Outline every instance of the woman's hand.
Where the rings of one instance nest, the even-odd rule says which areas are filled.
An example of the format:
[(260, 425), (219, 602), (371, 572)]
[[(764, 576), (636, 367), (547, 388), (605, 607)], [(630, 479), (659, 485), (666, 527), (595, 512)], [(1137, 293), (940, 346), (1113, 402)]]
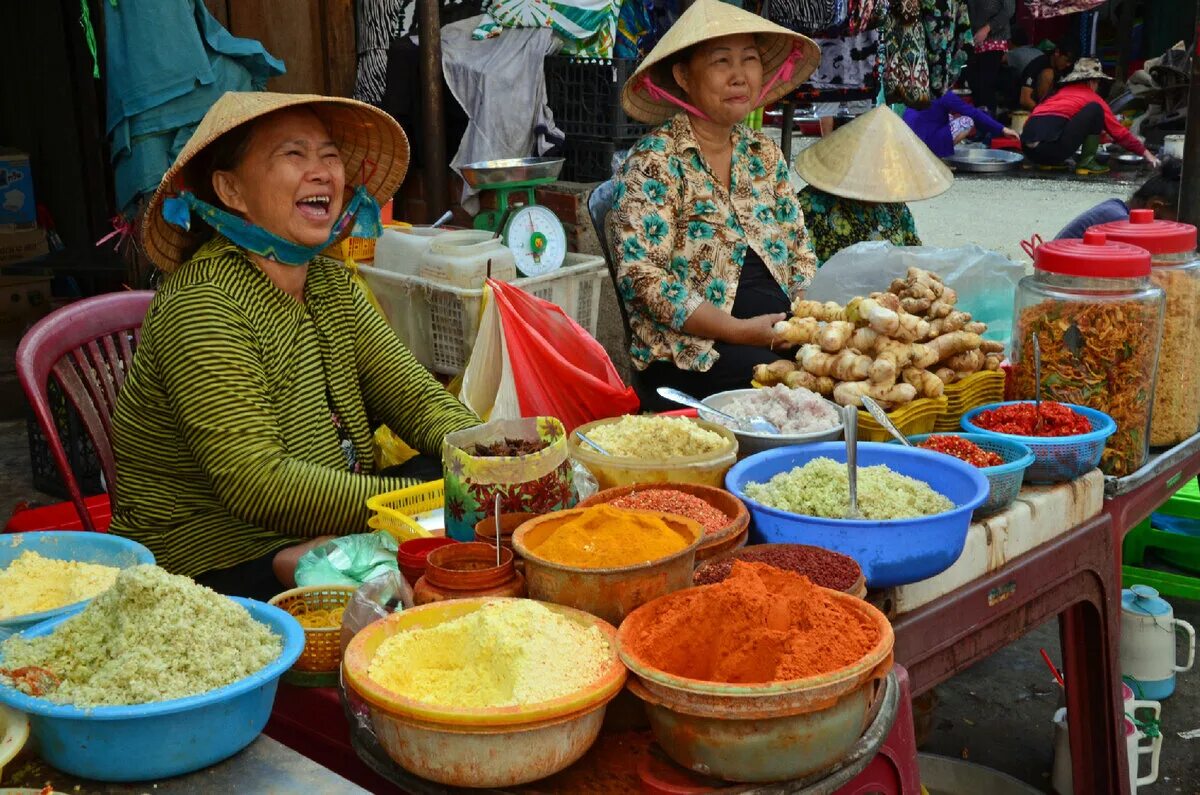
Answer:
[(986, 41), (990, 33), (990, 25), (985, 25), (974, 33), (974, 41), (976, 45), (981, 44)]
[(1003, 130), (1003, 134), (1005, 137), (1016, 138), (1020, 138), (1020, 135), (1016, 131), (1006, 126)]
[(740, 320), (738, 336), (735, 343), (759, 347), (773, 348), (778, 340), (778, 337), (774, 330), (774, 324), (787, 318), (785, 313), (774, 313)]
[(1154, 169), (1158, 169), (1161, 164), (1160, 160), (1153, 153), (1146, 149), (1142, 156), (1146, 163), (1150, 165)]

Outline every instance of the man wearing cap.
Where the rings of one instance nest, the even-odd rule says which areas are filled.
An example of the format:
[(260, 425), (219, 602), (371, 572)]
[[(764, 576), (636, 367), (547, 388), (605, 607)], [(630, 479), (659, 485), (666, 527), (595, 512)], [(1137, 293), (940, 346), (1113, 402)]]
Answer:
[(1083, 175), (1107, 173), (1108, 169), (1095, 161), (1100, 132), (1106, 132), (1120, 145), (1132, 153), (1141, 156), (1154, 168), (1158, 168), (1158, 159), (1146, 149), (1145, 145), (1116, 119), (1109, 106), (1097, 92), (1102, 82), (1112, 80), (1103, 72), (1100, 62), (1093, 58), (1080, 58), (1070, 73), (1062, 78), (1060, 88), (1033, 111), (1022, 132), (1022, 144), (1025, 156), (1040, 166), (1060, 166), (1082, 146), (1082, 154), (1076, 165), (1076, 173)]
[(1042, 55), (1030, 62), (1021, 74), (1020, 107), (1030, 112), (1053, 92), (1057, 80), (1070, 72), (1078, 58), (1078, 46), (1067, 41), (1055, 47), (1051, 53)]
[(381, 477), (373, 471), (372, 422), (381, 420), (426, 456), (439, 456), (444, 434), (478, 424), (478, 419), (444, 389), (412, 357), (341, 264), (320, 253), (347, 236), (378, 236), (381, 201), (389, 200), (403, 178), (408, 162), (408, 140), (392, 117), (364, 103), (338, 98), (258, 92), (229, 93), (214, 104), (165, 176), (148, 206), (143, 228), (144, 249), (167, 276), (148, 310), (134, 362), (119, 394), (113, 420), (113, 442), (118, 474), (111, 531), (146, 544), (163, 567), (226, 593), (266, 599), (288, 586), (299, 555), (329, 536), (363, 532), (368, 523), (367, 498), (415, 484), (420, 477)]
[(788, 94), (811, 73), (821, 58), (817, 45), (805, 37), (719, 0), (697, 0), (675, 23), (624, 86), (621, 103), (630, 117), (660, 126), (637, 142), (621, 171), (607, 225), (619, 292), (629, 317), (634, 384), (646, 410), (670, 407), (655, 391), (666, 385), (703, 397), (720, 391), (750, 386), (753, 366), (776, 360), (774, 324), (788, 315), (792, 301), (802, 295), (815, 270), (801, 213), (789, 180), (789, 168), (775, 142), (741, 123), (753, 110)]

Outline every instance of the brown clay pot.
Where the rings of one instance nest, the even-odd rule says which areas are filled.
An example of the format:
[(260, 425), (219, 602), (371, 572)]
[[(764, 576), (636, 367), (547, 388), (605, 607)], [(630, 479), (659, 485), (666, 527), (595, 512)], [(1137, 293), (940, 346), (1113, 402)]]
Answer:
[(414, 586), (414, 601), (418, 605), (453, 599), (487, 596), (506, 597), (524, 597), (526, 593), (525, 579), (515, 568), (513, 550), (501, 548), (500, 566), (496, 566), (496, 548), (491, 544), (469, 542), (442, 547), (429, 553), (425, 573)]

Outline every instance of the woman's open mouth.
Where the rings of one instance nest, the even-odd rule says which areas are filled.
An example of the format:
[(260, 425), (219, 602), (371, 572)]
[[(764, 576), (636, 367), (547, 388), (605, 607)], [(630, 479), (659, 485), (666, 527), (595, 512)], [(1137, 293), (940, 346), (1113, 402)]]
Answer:
[(300, 200), (295, 203), (298, 210), (303, 217), (314, 222), (323, 222), (328, 220), (330, 216), (331, 196), (311, 196)]

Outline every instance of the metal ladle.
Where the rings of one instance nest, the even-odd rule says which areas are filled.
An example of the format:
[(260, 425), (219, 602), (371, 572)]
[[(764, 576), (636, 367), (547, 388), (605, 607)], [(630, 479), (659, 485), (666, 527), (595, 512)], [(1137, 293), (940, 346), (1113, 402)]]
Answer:
[(438, 228), (453, 218), (453, 214), (451, 211), (447, 211), (433, 223), (430, 228)]
[(496, 545), (496, 565), (498, 568), (501, 564), (501, 533), (502, 535), (500, 510), (501, 506), (501, 497), (498, 493), (495, 497), (494, 506), (495, 535)]
[(858, 519), (862, 517), (858, 508), (857, 493), (857, 432), (858, 410), (854, 405), (843, 407), (844, 416), (849, 494), (849, 504), (845, 519)]
[(1041, 358), (1040, 343), (1038, 338), (1035, 334), (1032, 339), (1033, 352), (1035, 372), (1035, 411), (1037, 417), (1033, 434), (1038, 435), (1042, 424), (1041, 405)]
[(668, 387), (659, 387), (656, 392), (662, 397), (670, 401), (696, 409), (706, 411), (733, 424), (738, 430), (747, 431), (755, 433), (779, 435), (782, 431), (775, 425), (761, 416), (752, 416), (744, 419), (740, 419), (704, 404), (699, 400), (679, 390)]
[(593, 441), (582, 432), (576, 431), (576, 436), (583, 442), (597, 452), (603, 455), (611, 455), (608, 451)]
[(913, 447), (912, 443), (900, 432), (887, 416), (883, 409), (874, 399), (864, 395), (861, 399), (865, 408), (878, 423), (896, 439), (906, 446)]

